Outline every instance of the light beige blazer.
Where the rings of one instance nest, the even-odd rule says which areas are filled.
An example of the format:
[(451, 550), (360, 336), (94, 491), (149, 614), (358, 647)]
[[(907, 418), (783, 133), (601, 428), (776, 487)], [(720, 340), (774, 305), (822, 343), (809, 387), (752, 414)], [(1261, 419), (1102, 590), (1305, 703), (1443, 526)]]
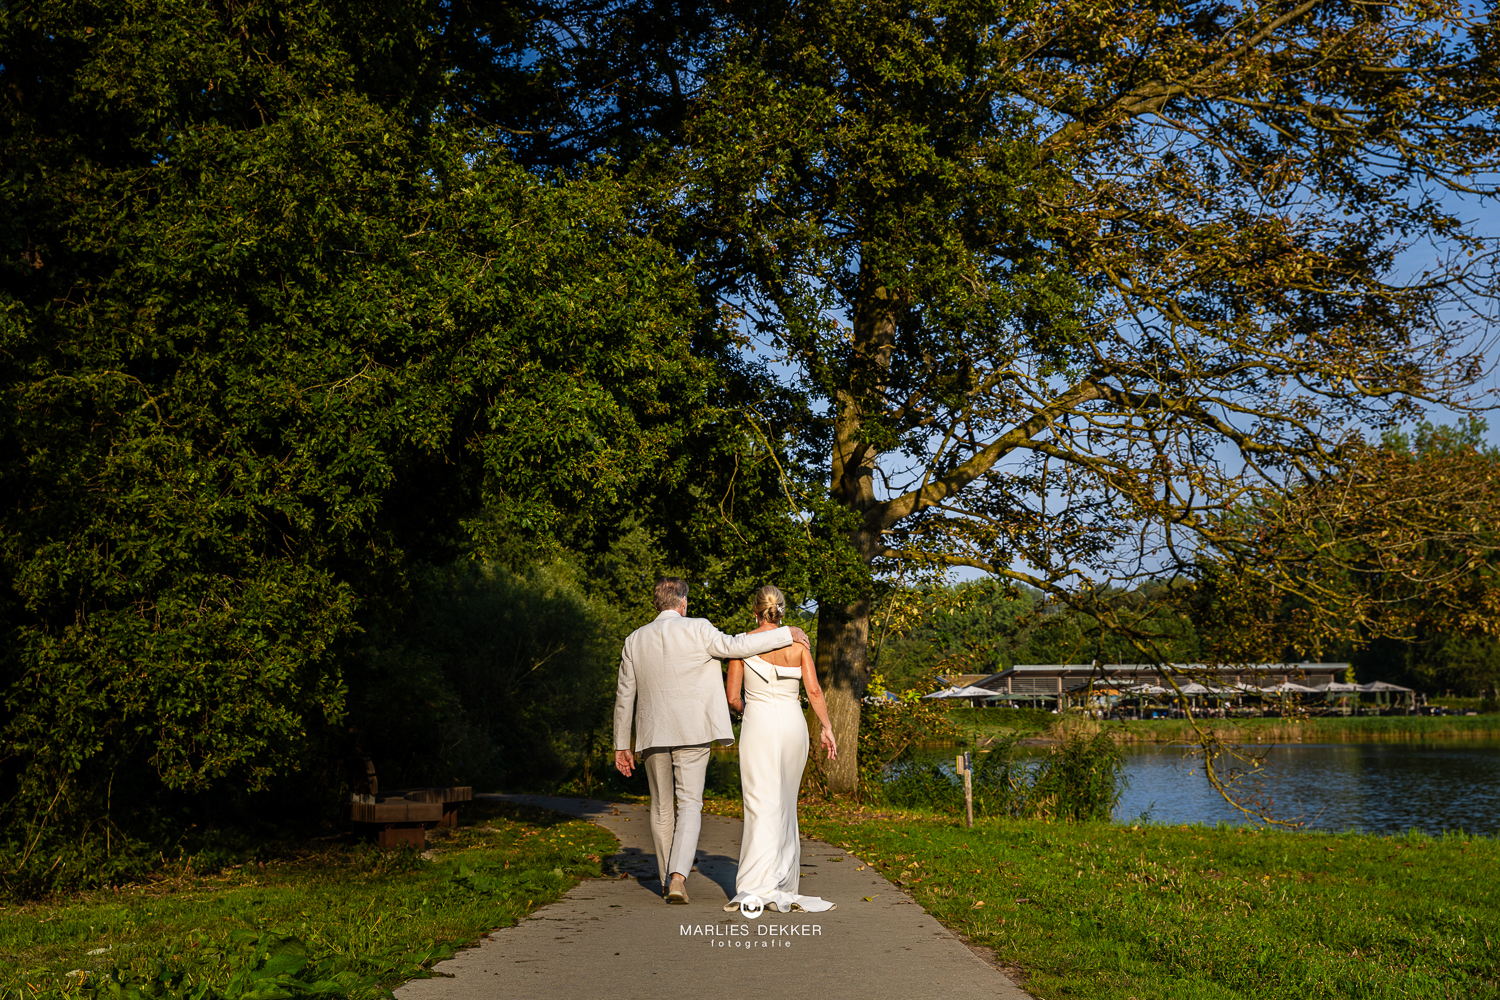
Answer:
[(719, 632), (708, 620), (687, 618), (670, 610), (661, 612), (654, 621), (632, 632), (623, 645), (618, 678), (614, 722), (614, 749), (631, 750), (632, 720), (634, 724), (634, 748), (639, 751), (657, 747), (684, 746), (712, 743), (731, 744), (734, 740), (719, 660), (741, 659), (792, 644), (789, 627), (732, 637)]

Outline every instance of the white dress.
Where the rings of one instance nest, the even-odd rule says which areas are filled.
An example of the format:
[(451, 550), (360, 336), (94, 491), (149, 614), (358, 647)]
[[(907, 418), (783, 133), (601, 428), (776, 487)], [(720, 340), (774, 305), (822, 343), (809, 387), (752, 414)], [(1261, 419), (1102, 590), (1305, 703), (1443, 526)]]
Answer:
[(734, 899), (724, 908), (732, 911), (750, 894), (760, 898), (766, 908), (788, 912), (795, 906), (813, 912), (828, 910), (835, 905), (820, 898), (799, 895), (800, 849), (797, 809), (800, 784), (809, 755), (808, 727), (799, 700), (801, 671), (797, 668), (776, 666), (754, 655), (745, 661), (744, 688), (745, 711), (741, 730), (739, 760), (743, 793), (744, 825)]

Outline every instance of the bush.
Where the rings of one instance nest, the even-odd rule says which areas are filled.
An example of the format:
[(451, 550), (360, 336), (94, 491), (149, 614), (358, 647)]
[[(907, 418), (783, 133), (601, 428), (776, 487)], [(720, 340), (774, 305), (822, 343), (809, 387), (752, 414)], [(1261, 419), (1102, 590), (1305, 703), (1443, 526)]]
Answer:
[[(965, 809), (963, 786), (954, 762), (955, 753), (934, 761), (930, 755), (911, 747), (890, 765), (878, 780), (882, 801), (904, 808), (922, 808), (961, 814)], [(1011, 736), (972, 752), (972, 784), (975, 816), (1017, 816), (1029, 785), (1028, 767), (1014, 755), (1018, 736)]]
[(472, 784), (491, 790), (550, 790), (599, 750), (600, 736), (608, 726), (618, 648), (605, 612), (584, 596), (566, 563), (534, 566), (519, 574), (481, 564), (465, 562), (428, 571), (410, 613), (375, 627), (351, 696), (351, 723), (359, 752), (373, 758), (383, 787), (431, 784)]
[(1033, 773), (1026, 814), (1038, 818), (1054, 818), (1072, 821), (1108, 820), (1124, 789), (1124, 758), (1120, 748), (1106, 732), (1090, 736), (1074, 733), (1052, 748)]
[[(971, 751), (974, 816), (1076, 820), (1109, 819), (1122, 793), (1124, 761), (1119, 747), (1104, 733), (1091, 737), (1074, 734), (1052, 748), (1042, 757), (1030, 760), (1016, 755), (1018, 736), (1013, 735)], [(965, 809), (963, 785), (951, 758), (936, 760), (911, 745), (869, 784), (883, 802), (896, 806), (961, 814)]]

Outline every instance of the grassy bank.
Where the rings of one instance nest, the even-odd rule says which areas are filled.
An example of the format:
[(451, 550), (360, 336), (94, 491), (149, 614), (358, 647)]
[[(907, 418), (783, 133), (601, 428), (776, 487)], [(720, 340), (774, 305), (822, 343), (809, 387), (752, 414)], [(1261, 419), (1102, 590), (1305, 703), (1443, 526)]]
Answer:
[(913, 894), (933, 915), (977, 945), (987, 948), (1040, 1000), (1189, 1000), (1349, 998), (1482, 998), (1500, 995), (1500, 842), (1489, 839), (1330, 835), (1215, 828), (993, 821), (965, 830), (949, 818), (861, 813), (811, 806), (803, 817), (804, 832), (852, 850)]
[[(1429, 717), (1405, 716), (1291, 719), (1199, 719), (1197, 725), (1226, 741), (1244, 743), (1305, 743), (1466, 739), (1500, 739), (1500, 714), (1473, 716)], [(1036, 713), (1015, 713), (1002, 709), (954, 708), (948, 717), (963, 732), (988, 736), (1020, 730), (1029, 734), (1056, 736), (1069, 732), (1095, 733), (1104, 730), (1123, 743), (1191, 742), (1197, 735), (1188, 720), (1148, 720), (1124, 722), (1103, 722), (1072, 716), (1041, 717)]]
[(493, 929), (512, 925), (532, 910), (556, 899), (581, 878), (600, 875), (602, 860), (618, 848), (613, 836), (593, 824), (526, 807), (477, 803), (464, 809), (468, 825), (435, 846), (429, 861), (408, 852), (379, 853), (367, 845), (291, 851), (279, 860), (233, 868), (213, 875), (163, 874), (155, 882), (45, 903), (0, 908), (0, 999), (77, 997), (123, 997), (264, 998), (314, 993), (372, 999)]

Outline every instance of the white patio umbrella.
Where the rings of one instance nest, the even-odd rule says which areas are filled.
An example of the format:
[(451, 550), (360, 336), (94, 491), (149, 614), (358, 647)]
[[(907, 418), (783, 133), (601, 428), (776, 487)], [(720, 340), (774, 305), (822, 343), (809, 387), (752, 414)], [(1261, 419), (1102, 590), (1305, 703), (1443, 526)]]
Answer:
[(1198, 682), (1193, 682), (1180, 687), (1180, 691), (1183, 695), (1190, 696), (1215, 695), (1232, 695), (1238, 692), (1234, 688), (1204, 685)]
[(997, 692), (987, 689), (971, 685), (960, 687), (950, 687), (922, 696), (926, 698), (958, 698), (989, 697), (994, 696)]
[(1288, 681), (1284, 681), (1277, 684), (1259, 689), (1266, 693), (1277, 694), (1302, 693), (1319, 693), (1319, 689)]

